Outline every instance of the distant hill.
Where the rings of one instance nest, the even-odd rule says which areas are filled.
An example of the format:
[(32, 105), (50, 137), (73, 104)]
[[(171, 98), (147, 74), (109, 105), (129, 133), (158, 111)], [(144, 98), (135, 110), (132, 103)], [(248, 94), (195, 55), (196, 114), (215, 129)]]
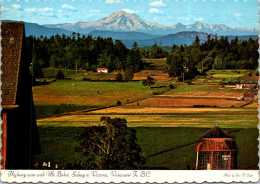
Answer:
[[(164, 36), (154, 38), (145, 40), (122, 40), (125, 45), (129, 48), (131, 48), (132, 44), (136, 41), (137, 42), (139, 47), (150, 46), (154, 45), (154, 44), (156, 41), (158, 45), (163, 46), (172, 46), (173, 44), (178, 45), (185, 45), (183, 44), (189, 45), (193, 43), (197, 35), (200, 39), (201, 44), (202, 43), (206, 41), (209, 34), (201, 32), (197, 32), (193, 31), (189, 32), (187, 31), (183, 31), (185, 32), (180, 32), (175, 34), (171, 34)], [(240, 41), (241, 40), (248, 40), (250, 36), (252, 39), (256, 39), (259, 37), (256, 35), (244, 35), (242, 36), (237, 36)], [(230, 35), (232, 36), (227, 36), (229, 41), (235, 38), (236, 36), (234, 36)], [(211, 34), (211, 38), (215, 36)]]
[(138, 32), (122, 32), (104, 31), (96, 30), (89, 33), (90, 34), (94, 37), (98, 37), (99, 36), (104, 38), (111, 37), (115, 40), (117, 39), (120, 40), (143, 40), (150, 39), (158, 37), (158, 35), (152, 35), (144, 33)]
[[(25, 32), (26, 36), (28, 36), (32, 35), (36, 37), (40, 37), (41, 35), (49, 37), (52, 36), (56, 36), (54, 35), (59, 34), (61, 36), (63, 33), (68, 36), (72, 34), (72, 31), (64, 30), (66, 29), (54, 28), (48, 28), (44, 26), (40, 25), (36, 23), (30, 23), (24, 22), (25, 26)], [(12, 20), (1, 20), (4, 22), (17, 22), (13, 20)], [(19, 22), (21, 22), (22, 21), (17, 21)]]
[(35, 23), (25, 23), (25, 30), (26, 36), (32, 35), (38, 37), (40, 37), (42, 34), (45, 38), (46, 35), (48, 37), (53, 36), (57, 34), (59, 34), (61, 36), (63, 33), (68, 36), (71, 35), (72, 35), (72, 31), (64, 30), (66, 29), (54, 28), (48, 28)]

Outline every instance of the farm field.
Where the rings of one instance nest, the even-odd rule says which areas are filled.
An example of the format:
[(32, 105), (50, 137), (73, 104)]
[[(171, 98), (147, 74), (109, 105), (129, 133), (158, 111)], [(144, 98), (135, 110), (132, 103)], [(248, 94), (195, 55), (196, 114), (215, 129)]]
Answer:
[(79, 110), (95, 108), (107, 106), (116, 105), (118, 100), (123, 104), (129, 102), (134, 101), (151, 96), (153, 92), (156, 92), (162, 90), (161, 88), (157, 88), (149, 89), (141, 84), (140, 82), (94, 82), (86, 81), (64, 80), (58, 80), (47, 85), (35, 86), (33, 88), (33, 95), (37, 118), (61, 114), (65, 112), (70, 112), (74, 110)]
[[(195, 106), (222, 107), (239, 107), (249, 103), (246, 101), (241, 101), (219, 98), (194, 98), (190, 97), (190, 98), (185, 97), (187, 98), (181, 97), (183, 98), (177, 97), (150, 97), (152, 98), (145, 99), (138, 102), (138, 103), (140, 106), (151, 107), (189, 107)], [(128, 104), (131, 105), (136, 105), (136, 103), (131, 103), (133, 104)]]
[(199, 115), (207, 115), (211, 114), (222, 115), (230, 115), (234, 114), (241, 115), (245, 114), (246, 115), (258, 115), (258, 112), (256, 108), (212, 108), (206, 107), (208, 108), (180, 107), (173, 107), (175, 108), (167, 107), (150, 107), (130, 106), (117, 106), (119, 107), (115, 107), (97, 110), (89, 112), (80, 112), (72, 113), (70, 114), (81, 115), (88, 115), (86, 114), (93, 115), (103, 114), (114, 115), (121, 114), (132, 115), (137, 114), (142, 115), (147, 114), (151, 115), (156, 114), (160, 115), (160, 114), (164, 115), (167, 114), (194, 115), (198, 114)]
[[(77, 133), (81, 132), (83, 127), (102, 125), (100, 118), (105, 115), (114, 118), (126, 118), (128, 126), (136, 130), (139, 143), (147, 160), (144, 169), (195, 169), (196, 151), (196, 145), (200, 136), (209, 129), (217, 125), (225, 129), (235, 137), (238, 148), (238, 169), (258, 169), (258, 127), (258, 102), (240, 101), (236, 100), (237, 96), (242, 96), (247, 90), (239, 90), (223, 87), (215, 80), (225, 81), (237, 78), (247, 80), (249, 71), (211, 71), (206, 74), (209, 80), (200, 82), (199, 78), (192, 81), (193, 85), (189, 85), (185, 83), (175, 83), (162, 70), (144, 70), (134, 75), (136, 80), (141, 80), (150, 75), (156, 79), (156, 84), (150, 89), (139, 82), (129, 82), (101, 81), (113, 79), (116, 73), (102, 74), (80, 71), (76, 75), (74, 70), (67, 70), (67, 79), (54, 81), (47, 85), (33, 86), (35, 108), (36, 108), (37, 121), (42, 149), (42, 154), (35, 157), (35, 162), (47, 162), (58, 163), (62, 168), (68, 163), (85, 160), (75, 153), (75, 137)], [(147, 61), (163, 68), (165, 60)], [(53, 77), (52, 69), (44, 71), (47, 77)], [(90, 80), (101, 80), (99, 81), (83, 81), (83, 78)], [(174, 89), (168, 89), (170, 84), (174, 85)], [(159, 92), (165, 92), (160, 95), (153, 95)], [(119, 100), (121, 105), (117, 106)]]
[(149, 65), (148, 69), (150, 66), (150, 68), (154, 67), (152, 68), (159, 70), (157, 69), (164, 70), (167, 68), (166, 58), (156, 59), (151, 59), (145, 58), (147, 59), (143, 59), (143, 63), (148, 64), (149, 64)]
[[(138, 142), (142, 149), (142, 154), (147, 158), (145, 168), (150, 169), (162, 168), (167, 169), (186, 169), (189, 164), (191, 169), (195, 169), (196, 151), (196, 143), (201, 135), (209, 129), (207, 128), (181, 127), (172, 127), (174, 128), (166, 127), (135, 127), (137, 134)], [(75, 153), (75, 142), (74, 138), (76, 134), (82, 131), (82, 127), (76, 127), (72, 126), (66, 127), (61, 126), (55, 127), (38, 126), (39, 130), (41, 144), (42, 154), (35, 156), (34, 161), (39, 163), (49, 161), (53, 164), (58, 162), (59, 167), (63, 167), (69, 162), (83, 161), (83, 158)], [(258, 169), (258, 143), (257, 138), (259, 133), (257, 128), (230, 128), (225, 130), (232, 133), (231, 135), (235, 136), (238, 149), (238, 169)], [(188, 147), (184, 145), (189, 144)]]
[(161, 70), (143, 70), (139, 72), (134, 74), (134, 76), (133, 80), (142, 80), (147, 79), (148, 76), (152, 76), (155, 80), (155, 81), (162, 82), (166, 82), (173, 78), (171, 76), (170, 78), (167, 72), (168, 71)]
[[(211, 70), (206, 72), (206, 76), (199, 76), (194, 79), (196, 80), (192, 80), (196, 83), (220, 83), (218, 82), (227, 83), (225, 84), (230, 83), (249, 82), (257, 82), (259, 78), (258, 76), (255, 76), (256, 71), (247, 70), (243, 69), (245, 70)], [(250, 74), (251, 72), (251, 76)]]
[(65, 126), (80, 127), (85, 126), (89, 126), (102, 125), (99, 119), (103, 116), (108, 116), (112, 118), (118, 117), (127, 119), (129, 127), (206, 127), (210, 128), (215, 126), (217, 123), (220, 127), (227, 128), (256, 128), (258, 124), (257, 109), (237, 109), (229, 108), (231, 109), (222, 108), (224, 109), (210, 108), (142, 108), (125, 108), (127, 109), (117, 107), (113, 108), (105, 109), (87, 113), (82, 112), (78, 114), (72, 115), (66, 115), (58, 117), (54, 117), (44, 118), (38, 120), (38, 126), (54, 127)]
[(193, 85), (183, 84), (182, 85), (178, 85), (175, 89), (169, 91), (163, 94), (164, 96), (179, 97), (202, 97), (221, 98), (231, 98), (236, 99), (236, 97), (241, 96), (248, 90), (244, 89), (238, 89), (240, 90), (229, 88), (222, 88), (221, 85), (207, 85), (197, 84)]

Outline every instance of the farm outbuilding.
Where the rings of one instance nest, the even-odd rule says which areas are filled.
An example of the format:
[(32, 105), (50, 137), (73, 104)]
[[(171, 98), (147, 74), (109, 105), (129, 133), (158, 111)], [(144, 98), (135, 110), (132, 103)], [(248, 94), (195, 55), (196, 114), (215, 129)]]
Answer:
[(256, 81), (256, 83), (242, 83), (236, 84), (236, 89), (259, 89), (259, 85)]
[(109, 69), (107, 68), (97, 68), (97, 72), (100, 73), (108, 73)]
[(2, 130), (1, 141), (2, 145), (1, 150), (1, 169), (29, 169), (33, 167), (32, 158), (32, 154), (40, 154), (40, 148), (38, 132), (36, 123), (35, 112), (32, 93), (32, 85), (31, 87), (32, 80), (30, 76), (29, 64), (25, 48), (26, 44), (24, 23), (18, 22), (1, 22), (1, 37), (2, 35), (1, 45), (2, 49), (1, 66), (2, 73), (1, 78), (2, 85), (1, 86), (2, 93), (1, 98), (2, 112), (1, 110), (2, 124), (1, 126)]
[(215, 126), (215, 127), (206, 132), (206, 133), (200, 137), (197, 147), (196, 169), (201, 170), (223, 170), (236, 169), (237, 167), (237, 152), (238, 150), (236, 145), (235, 138), (223, 129), (217, 126)]

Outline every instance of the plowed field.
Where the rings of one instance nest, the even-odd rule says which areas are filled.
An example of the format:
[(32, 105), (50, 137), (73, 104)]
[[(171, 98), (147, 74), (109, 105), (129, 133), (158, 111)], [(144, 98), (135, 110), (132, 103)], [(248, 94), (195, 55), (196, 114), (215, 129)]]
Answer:
[[(249, 102), (246, 101), (241, 101), (225, 99), (207, 98), (181, 98), (175, 97), (177, 98), (171, 97), (153, 97), (138, 102), (140, 106), (151, 107), (185, 107), (200, 106), (219, 107), (239, 107)], [(137, 105), (137, 103), (132, 103), (134, 104), (128, 104), (131, 105)]]

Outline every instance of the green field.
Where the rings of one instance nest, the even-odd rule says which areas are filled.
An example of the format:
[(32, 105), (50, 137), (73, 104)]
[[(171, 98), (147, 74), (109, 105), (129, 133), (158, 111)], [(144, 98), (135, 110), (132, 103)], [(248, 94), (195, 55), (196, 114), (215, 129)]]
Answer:
[[(195, 150), (198, 139), (209, 128), (189, 128), (185, 127), (169, 128), (165, 127), (163, 128), (155, 127), (151, 128), (142, 127), (136, 128), (137, 134), (138, 142), (142, 149), (142, 153), (147, 159), (145, 168), (154, 169), (158, 168), (173, 169), (186, 169), (187, 165), (190, 165), (191, 169), (195, 169), (196, 154)], [(42, 154), (35, 156), (35, 162), (42, 162), (51, 161), (51, 163), (58, 163), (61, 168), (68, 162), (71, 162), (83, 160), (84, 159), (75, 153), (75, 142), (74, 138), (76, 134), (80, 132), (83, 128), (79, 127), (47, 127), (39, 126), (39, 131), (41, 144)], [(258, 169), (258, 143), (257, 139), (258, 135), (258, 128), (240, 129), (227, 129), (235, 137), (238, 148), (238, 169)], [(191, 144), (192, 145), (186, 146), (182, 145)]]
[(64, 113), (78, 110), (89, 109), (107, 106), (116, 105), (118, 100), (123, 104), (129, 102), (138, 100), (147, 97), (151, 96), (155, 92), (164, 90), (160, 88), (156, 88), (150, 89), (145, 86), (143, 86), (141, 82), (96, 82), (86, 81), (64, 80), (57, 80), (47, 85), (35, 86), (33, 87), (33, 91), (34, 103), (36, 107), (36, 112), (37, 118), (60, 114)]
[[(194, 82), (214, 83), (218, 83), (221, 82), (225, 84), (232, 83), (244, 82), (248, 82), (257, 81), (257, 80), (254, 76), (256, 72), (257, 71), (245, 70), (209, 70), (211, 71), (207, 71), (205, 76), (197, 76)], [(251, 75), (251, 77), (249, 73), (253, 74)]]
[[(155, 67), (154, 68), (154, 69), (161, 70), (165, 70), (167, 68), (166, 59), (167, 58), (163, 58), (159, 59), (143, 59), (143, 62), (147, 64), (150, 64), (150, 67)], [(149, 68), (149, 67), (147, 68), (148, 70)]]
[[(150, 89), (139, 82), (121, 82), (111, 81), (107, 82), (101, 80), (111, 80), (115, 75), (115, 73), (103, 74), (88, 72), (81, 70), (76, 75), (75, 70), (66, 70), (66, 79), (54, 81), (48, 84), (33, 87), (34, 100), (41, 145), (42, 150), (42, 154), (34, 157), (35, 162), (47, 162), (58, 163), (61, 168), (65, 166), (67, 162), (83, 161), (85, 159), (75, 153), (75, 142), (74, 138), (76, 134), (82, 131), (82, 127), (100, 124), (100, 117), (105, 116), (125, 118), (128, 122), (128, 126), (137, 131), (138, 143), (143, 150), (142, 154), (148, 159), (143, 169), (187, 169), (188, 165), (191, 169), (195, 169), (196, 154), (195, 150), (197, 141), (203, 133), (217, 124), (235, 136), (238, 148), (238, 169), (258, 169), (258, 136), (259, 132), (257, 126), (259, 121), (258, 116), (258, 103), (254, 102), (247, 106), (243, 107), (219, 107), (215, 103), (219, 103), (224, 99), (236, 102), (236, 97), (242, 95), (246, 90), (238, 90), (224, 87), (218, 83), (223, 82), (234, 81), (238, 79), (249, 80), (253, 79), (249, 75), (250, 70), (212, 70), (207, 72), (205, 76), (198, 77), (192, 81), (194, 85), (189, 85), (185, 83), (158, 82)], [(188, 101), (183, 101), (183, 107), (156, 106), (156, 101), (149, 107), (141, 106), (140, 100), (146, 98), (154, 97), (154, 93), (167, 91), (155, 98), (172, 98), (177, 104), (177, 98), (183, 98), (188, 99), (189, 104), (194, 102), (191, 100), (198, 100), (202, 105), (202, 102), (212, 103), (210, 107), (196, 108), (191, 105), (186, 107)], [(158, 67), (166, 67), (166, 59), (148, 59), (144, 62), (149, 62)], [(56, 71), (50, 69), (44, 69), (44, 80), (49, 78), (53, 80)], [(168, 90), (169, 83), (172, 83), (176, 88)], [(123, 104), (120, 106), (116, 106), (119, 100)], [(101, 107), (115, 106), (115, 107), (101, 109)]]

